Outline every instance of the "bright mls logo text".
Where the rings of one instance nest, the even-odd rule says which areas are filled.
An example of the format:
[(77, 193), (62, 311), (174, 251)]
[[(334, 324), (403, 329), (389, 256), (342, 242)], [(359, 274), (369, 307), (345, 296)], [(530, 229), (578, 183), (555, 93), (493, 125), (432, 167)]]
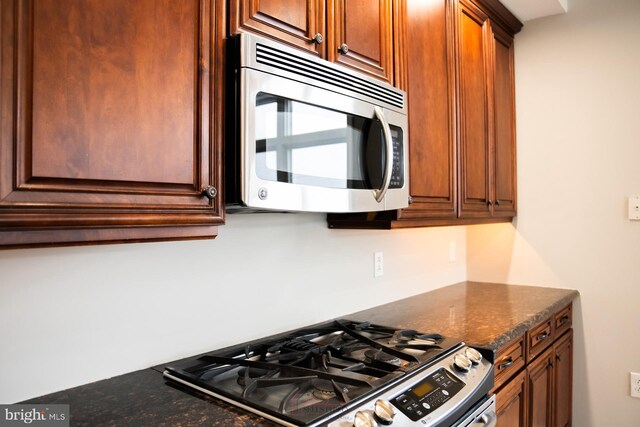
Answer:
[(32, 424), (40, 426), (69, 426), (69, 405), (1, 405), (4, 407), (3, 420), (0, 417), (0, 427), (25, 424)]

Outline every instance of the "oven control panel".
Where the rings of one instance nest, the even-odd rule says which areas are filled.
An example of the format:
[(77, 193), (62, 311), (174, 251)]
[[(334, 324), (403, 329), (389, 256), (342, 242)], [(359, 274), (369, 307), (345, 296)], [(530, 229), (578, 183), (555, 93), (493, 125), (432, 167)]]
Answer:
[(393, 386), (361, 403), (349, 407), (335, 419), (328, 423), (328, 427), (342, 427), (391, 425), (393, 427), (426, 427), (459, 426), (460, 418), (478, 402), (485, 400), (489, 391), (493, 386), (493, 364), (472, 348), (461, 346), (431, 365), (400, 381)]
[(444, 368), (440, 368), (409, 389), (392, 400), (391, 402), (411, 420), (416, 421), (439, 408), (463, 389), (465, 384), (458, 378)]

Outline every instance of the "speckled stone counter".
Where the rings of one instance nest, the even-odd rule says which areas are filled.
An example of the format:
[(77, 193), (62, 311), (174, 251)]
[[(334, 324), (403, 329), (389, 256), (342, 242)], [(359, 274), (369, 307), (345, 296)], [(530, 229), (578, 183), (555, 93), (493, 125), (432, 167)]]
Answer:
[(381, 324), (418, 330), (424, 332), (435, 332), (445, 335), (464, 339), (467, 344), (490, 349), (495, 351), (536, 324), (565, 306), (579, 295), (575, 290), (476, 282), (464, 282), (345, 316), (350, 319), (368, 321)]
[[(578, 296), (578, 292), (572, 290), (471, 282), (463, 282), (416, 296), (340, 317), (398, 327), (410, 328), (426, 332), (435, 332), (464, 339), (467, 343), (495, 351), (546, 317), (562, 308)], [(275, 425), (260, 417), (249, 414), (213, 398), (170, 386), (163, 379), (160, 367), (143, 370), (29, 400), (24, 403), (70, 404), (71, 426), (208, 426), (261, 427)]]
[(146, 369), (32, 399), (22, 403), (45, 404), (70, 404), (71, 426), (99, 427), (104, 426), (122, 427), (165, 426), (259, 427), (276, 425), (262, 418), (237, 409), (225, 403), (203, 394), (197, 394), (168, 385), (164, 380), (161, 372), (153, 369)]

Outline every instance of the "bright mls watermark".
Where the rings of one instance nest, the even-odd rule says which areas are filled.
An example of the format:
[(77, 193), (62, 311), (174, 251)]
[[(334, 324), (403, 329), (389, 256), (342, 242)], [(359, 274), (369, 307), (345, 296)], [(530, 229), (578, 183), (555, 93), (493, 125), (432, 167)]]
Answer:
[(42, 427), (69, 427), (70, 412), (69, 405), (58, 404), (46, 405), (13, 404), (11, 405), (0, 405), (0, 427), (5, 427), (27, 425)]

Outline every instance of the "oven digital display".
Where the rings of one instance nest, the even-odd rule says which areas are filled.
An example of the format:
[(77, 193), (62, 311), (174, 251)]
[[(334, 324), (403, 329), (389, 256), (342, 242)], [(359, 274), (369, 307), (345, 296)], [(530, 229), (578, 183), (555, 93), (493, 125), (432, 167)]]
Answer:
[(412, 391), (418, 398), (422, 398), (423, 397), (429, 393), (434, 390), (434, 386), (429, 382), (428, 381), (424, 381), (416, 387), (413, 388)]

